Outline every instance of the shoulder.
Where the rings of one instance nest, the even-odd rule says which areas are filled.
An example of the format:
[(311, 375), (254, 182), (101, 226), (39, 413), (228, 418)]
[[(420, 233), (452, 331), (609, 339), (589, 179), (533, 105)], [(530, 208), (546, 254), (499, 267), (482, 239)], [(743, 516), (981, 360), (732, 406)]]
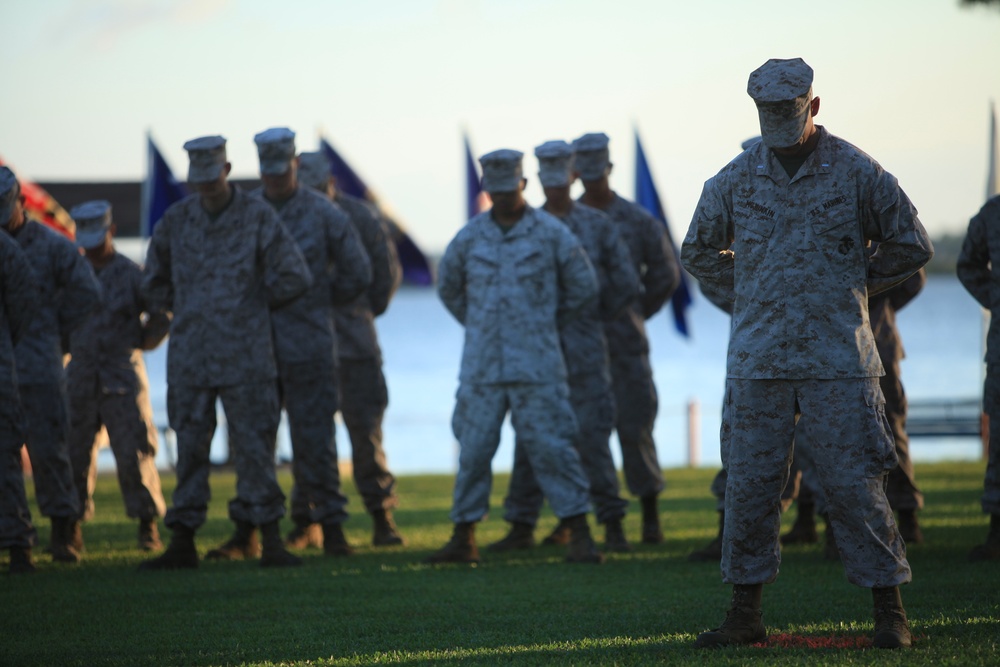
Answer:
[(980, 219), (984, 221), (998, 221), (992, 224), (1000, 224), (1000, 194), (999, 194), (987, 200), (975, 217), (975, 219)]
[(863, 150), (851, 143), (827, 131), (824, 127), (820, 126), (821, 138), (817, 150), (822, 151), (822, 157), (832, 165), (863, 173), (880, 174), (885, 173), (880, 164)]

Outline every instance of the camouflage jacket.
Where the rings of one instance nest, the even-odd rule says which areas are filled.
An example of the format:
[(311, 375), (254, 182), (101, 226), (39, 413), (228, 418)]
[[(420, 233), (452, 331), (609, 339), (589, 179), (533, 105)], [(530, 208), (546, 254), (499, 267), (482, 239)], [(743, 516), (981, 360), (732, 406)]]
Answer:
[(369, 204), (357, 198), (338, 192), (334, 200), (350, 217), (371, 263), (372, 275), (371, 284), (366, 292), (347, 304), (339, 305), (335, 308), (339, 343), (338, 352), (341, 359), (382, 359), (374, 319), (384, 313), (401, 282), (402, 272), (395, 245), (382, 221)]
[(89, 264), (71, 241), (40, 223), (28, 220), (15, 237), (28, 259), (39, 294), (39, 308), (30, 325), (27, 333), (15, 349), (18, 378), (21, 384), (44, 384), (62, 381), (64, 377), (63, 351), (69, 336), (99, 305), (102, 298), (100, 286)]
[(270, 205), (233, 187), (233, 200), (215, 221), (204, 210), (196, 193), (171, 206), (157, 225), (149, 246), (142, 285), (149, 309), (172, 311), (168, 356), (167, 383), (211, 387), (276, 379), (276, 365), (272, 341), (270, 308), (286, 304), (304, 293), (312, 285), (312, 276), (294, 240)]
[(978, 213), (971, 219), (957, 263), (957, 274), (960, 281), (977, 302), (984, 308), (990, 310), (991, 316), (987, 338), (986, 363), (1000, 363), (1000, 194), (988, 200)]
[[(706, 183), (681, 251), (685, 268), (715, 293), (734, 295), (733, 314), (728, 359), (728, 377), (748, 379), (831, 379), (881, 376), (883, 372), (868, 318), (868, 296), (898, 284), (922, 267), (933, 254), (931, 243), (911, 203), (894, 178), (862, 151), (818, 127), (820, 135), (816, 148), (791, 180), (768, 147), (759, 142), (738, 156)], [(878, 251), (869, 255), (868, 245), (879, 241)]]
[(438, 267), (438, 293), (445, 306), (466, 329), (460, 377), (463, 383), (554, 383), (567, 381), (567, 373), (560, 347), (559, 326), (576, 316), (598, 295), (597, 279), (580, 241), (559, 220), (544, 212), (528, 207), (521, 219), (505, 233), (493, 220), (489, 211), (473, 217), (449, 244)]
[(884, 364), (896, 362), (906, 357), (896, 321), (896, 313), (918, 295), (926, 283), (926, 272), (921, 269), (897, 286), (869, 298), (868, 307), (870, 323), (880, 358)]
[(0, 414), (11, 416), (13, 407), (19, 404), (14, 346), (20, 342), (26, 334), (40, 304), (38, 293), (29, 262), (17, 243), (7, 233), (0, 231), (0, 326)]
[[(278, 212), (283, 223), (297, 243), (313, 276), (312, 286), (299, 298), (272, 311), (272, 322), (277, 360), (280, 373), (296, 365), (295, 372), (301, 374), (304, 366), (328, 376), (335, 367), (338, 339), (333, 305), (353, 300), (367, 288), (371, 280), (370, 263), (354, 229), (345, 213), (322, 194), (300, 185), (292, 196), (280, 205)], [(264, 197), (262, 187), (250, 193), (272, 206)]]
[(594, 269), (599, 285), (599, 298), (591, 302), (578, 317), (572, 319), (560, 329), (562, 349), (569, 376), (573, 377), (602, 371), (607, 372), (608, 350), (603, 323), (615, 319), (626, 308), (634, 303), (639, 290), (639, 281), (626, 246), (620, 237), (617, 226), (605, 215), (596, 209), (576, 202), (566, 217), (560, 218), (581, 242)]
[(70, 390), (124, 394), (136, 391), (138, 378), (145, 384), (145, 368), (141, 350), (154, 348), (167, 334), (171, 322), (166, 312), (150, 312), (141, 293), (142, 270), (136, 263), (117, 252), (107, 264), (95, 272), (103, 292), (104, 300), (100, 307), (70, 335), (69, 349), (71, 358), (66, 370)]
[(607, 208), (600, 210), (618, 224), (620, 235), (629, 251), (633, 267), (639, 278), (639, 290), (631, 305), (605, 326), (609, 346), (612, 355), (647, 354), (649, 350), (644, 321), (659, 311), (680, 284), (680, 275), (677, 260), (666, 234), (666, 228), (640, 206), (615, 194), (615, 198)]

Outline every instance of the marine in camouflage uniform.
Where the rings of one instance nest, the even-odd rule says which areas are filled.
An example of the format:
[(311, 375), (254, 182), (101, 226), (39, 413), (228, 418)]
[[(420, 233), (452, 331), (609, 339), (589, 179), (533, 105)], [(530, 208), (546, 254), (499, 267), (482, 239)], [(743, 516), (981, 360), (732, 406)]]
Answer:
[(69, 423), (63, 355), (70, 333), (80, 325), (101, 302), (101, 289), (90, 267), (71, 241), (40, 223), (22, 216), (19, 224), (12, 219), (6, 228), (20, 246), (32, 267), (32, 274), (39, 291), (39, 309), (27, 332), (15, 348), (20, 397), (26, 416), (26, 443), (32, 466), (37, 500), (41, 514), (50, 518), (52, 526), (50, 547), (54, 559), (61, 562), (76, 562), (80, 560), (79, 521), (82, 509), (73, 481), (68, 442)]
[[(621, 239), (616, 225), (605, 214), (570, 199), (570, 187), (575, 179), (572, 147), (564, 141), (550, 141), (534, 149), (540, 168), (539, 175), (547, 200), (543, 210), (560, 219), (581, 242), (595, 270), (600, 288), (599, 299), (591, 302), (579, 315), (560, 328), (560, 342), (567, 370), (570, 398), (579, 427), (575, 445), (590, 483), (590, 493), (597, 521), (605, 526), (605, 551), (632, 551), (621, 526), (629, 503), (620, 496), (619, 481), (608, 441), (615, 422), (615, 406), (609, 367), (608, 350), (603, 324), (617, 317), (637, 297), (638, 280), (627, 249)], [(517, 441), (509, 490), (504, 502), (506, 520), (512, 524), (509, 535), (488, 547), (494, 552), (534, 546), (533, 530), (543, 504), (543, 494), (535, 478), (524, 446)], [(568, 531), (560, 525), (545, 543), (566, 543)]]
[(84, 521), (93, 517), (93, 493), (96, 477), (96, 438), (102, 427), (107, 430), (110, 447), (115, 457), (117, 474), (127, 516), (139, 520), (138, 543), (142, 550), (161, 548), (156, 521), (167, 511), (155, 462), (158, 439), (150, 402), (143, 350), (154, 349), (168, 333), (170, 320), (167, 312), (150, 312), (141, 293), (141, 268), (131, 260), (115, 251), (112, 239), (114, 234), (111, 206), (107, 201), (90, 201), (74, 207), (70, 213), (77, 225), (76, 242), (82, 248), (96, 275), (104, 295), (103, 304), (70, 335), (70, 361), (66, 368), (70, 416), (70, 458)]
[(644, 322), (658, 312), (680, 284), (680, 275), (676, 257), (664, 226), (638, 205), (621, 197), (609, 187), (609, 177), (613, 166), (609, 158), (608, 137), (602, 133), (590, 133), (575, 140), (576, 165), (585, 189), (579, 201), (600, 210), (614, 221), (631, 255), (631, 260), (640, 280), (640, 291), (627, 309), (605, 325), (617, 411), (615, 427), (621, 447), (624, 476), (630, 492), (641, 499), (643, 515), (642, 542), (659, 543), (664, 539), (659, 520), (657, 498), (665, 485), (653, 437), (653, 429), (658, 407), (658, 399), (649, 358), (649, 347)]
[(973, 297), (982, 307), (990, 310), (991, 316), (987, 339), (985, 360), (987, 369), (983, 393), (983, 409), (989, 418), (990, 430), (989, 457), (984, 482), (984, 492), (981, 503), (983, 512), (990, 515), (990, 528), (984, 543), (973, 548), (969, 555), (971, 561), (1000, 560), (1000, 446), (993, 444), (992, 434), (1000, 432), (1000, 305), (996, 301), (997, 287), (1000, 282), (1000, 195), (988, 200), (978, 213), (971, 219), (957, 264), (957, 277)]
[[(841, 557), (851, 583), (872, 589), (875, 606), (875, 647), (909, 646), (910, 632), (897, 587), (912, 578), (904, 547), (883, 489), (886, 474), (897, 462), (878, 378), (883, 372), (867, 315), (867, 297), (902, 282), (929, 260), (934, 251), (914, 209), (894, 178), (863, 152), (812, 123), (820, 102), (812, 96), (812, 69), (800, 59), (770, 60), (749, 76), (748, 91), (757, 104), (763, 141), (740, 155), (706, 183), (681, 251), (684, 266), (712, 291), (735, 294), (728, 359), (726, 413), (721, 435), (723, 460), (728, 474), (722, 568), (724, 581), (734, 584), (732, 606), (722, 627), (699, 635), (697, 646), (753, 643), (766, 637), (760, 609), (761, 586), (776, 579), (779, 562), (779, 497), (787, 478), (796, 427), (808, 441), (829, 503), (829, 517), (838, 534)], [(881, 242), (877, 252), (869, 256), (869, 243)]]
[(298, 182), (293, 131), (286, 128), (272, 128), (256, 135), (263, 186), (252, 193), (274, 208), (299, 246), (313, 276), (313, 284), (303, 296), (271, 313), (279, 377), (280, 398), (288, 417), (292, 443), (294, 486), (291, 516), (297, 525), (319, 524), (323, 530), (325, 552), (329, 555), (347, 555), (352, 552), (341, 527), (347, 516), (347, 498), (342, 494), (337, 454), (334, 417), (339, 405), (336, 366), (338, 339), (334, 313), (335, 304), (346, 303), (364, 291), (371, 281), (371, 264), (348, 217), (327, 198)]
[[(32, 548), (36, 541), (36, 533), (32, 522), (25, 489), (21, 457), (24, 429), (24, 416), (19, 397), (14, 348), (26, 333), (39, 305), (38, 291), (33, 279), (31, 266), (16, 242), (5, 233), (0, 233), (0, 550), (10, 550), (9, 573), (16, 574), (33, 572)], [(20, 198), (20, 187), (9, 168), (0, 166), (0, 222), (6, 227), (16, 217), (15, 228), (24, 215)]]
[(142, 569), (190, 568), (199, 566), (193, 535), (206, 519), (209, 499), (210, 448), (216, 425), (216, 400), (221, 399), (226, 415), (230, 445), (235, 455), (237, 481), (236, 496), (229, 504), (229, 515), (239, 530), (260, 528), (263, 539), (262, 566), (300, 564), (301, 560), (286, 552), (277, 530), (284, 511), (284, 496), (276, 478), (274, 457), (275, 439), (280, 416), (270, 312), (302, 295), (313, 281), (301, 252), (271, 206), (227, 183), (231, 164), (226, 160), (225, 139), (217, 136), (195, 139), (184, 144), (190, 158), (189, 179), (198, 192), (172, 205), (157, 225), (150, 243), (142, 286), (150, 309), (172, 311), (167, 370), (169, 421), (177, 436), (177, 485), (164, 523), (174, 532), (169, 547), (161, 557), (141, 564)]
[(548, 214), (529, 207), (523, 199), (522, 153), (504, 149), (482, 156), (483, 188), (493, 199), (493, 208), (472, 218), (449, 244), (439, 266), (438, 292), (443, 303), (466, 330), (457, 400), (451, 426), (461, 448), (451, 516), (456, 526), (450, 542), (424, 562), (477, 562), (478, 556), (473, 527), (487, 515), (492, 478), (491, 462), (499, 443), (501, 426), (508, 412), (544, 494), (558, 517), (567, 520), (572, 534), (567, 559), (572, 562), (602, 562), (603, 556), (596, 551), (586, 518), (589, 504), (588, 482), (574, 444), (578, 428), (569, 399), (566, 367), (560, 350), (559, 325), (577, 316), (598, 294), (597, 280), (581, 244), (566, 226)]
[[(330, 197), (348, 215), (370, 260), (372, 271), (372, 282), (366, 291), (348, 303), (335, 306), (338, 342), (338, 374), (340, 394), (340, 411), (352, 445), (352, 467), (355, 484), (373, 521), (373, 546), (390, 546), (403, 544), (391, 512), (398, 504), (395, 478), (389, 470), (382, 440), (382, 420), (388, 404), (388, 392), (382, 368), (382, 357), (374, 321), (384, 313), (403, 276), (395, 246), (384, 223), (370, 205), (337, 189), (324, 153), (300, 153), (300, 180)], [(309, 542), (309, 529), (297, 527), (289, 537), (289, 541)], [(293, 489), (292, 499), (293, 519), (296, 515), (297, 495)]]

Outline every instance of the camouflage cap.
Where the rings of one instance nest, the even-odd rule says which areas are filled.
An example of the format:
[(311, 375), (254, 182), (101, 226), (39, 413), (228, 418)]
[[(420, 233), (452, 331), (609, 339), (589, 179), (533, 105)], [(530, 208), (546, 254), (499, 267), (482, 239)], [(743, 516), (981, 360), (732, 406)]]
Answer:
[(69, 212), (70, 216), (76, 222), (76, 245), (85, 249), (95, 248), (103, 243), (112, 223), (111, 204), (105, 200), (92, 200), (74, 206)]
[(575, 164), (582, 180), (587, 181), (595, 181), (606, 175), (611, 164), (608, 146), (610, 139), (605, 133), (587, 133), (573, 141), (573, 147), (576, 155)]
[(329, 160), (323, 152), (304, 152), (299, 154), (299, 160), (298, 177), (300, 182), (309, 187), (325, 192), (331, 175)]
[(20, 186), (18, 181), (12, 170), (5, 166), (0, 166), (0, 226), (5, 226), (9, 221), (15, 205), (17, 198), (20, 194)]
[(274, 127), (259, 133), (253, 138), (257, 145), (258, 155), (260, 162), (260, 172), (264, 175), (281, 175), (287, 173), (291, 162), (295, 156), (295, 132), (285, 127)]
[(800, 58), (788, 59), (770, 59), (749, 75), (747, 91), (757, 105), (763, 143), (769, 147), (781, 147), (793, 145), (801, 138), (810, 116), (810, 102), (812, 95), (813, 69)]
[(567, 142), (560, 140), (546, 142), (535, 148), (534, 153), (539, 163), (539, 178), (543, 187), (561, 187), (570, 185), (573, 181), (574, 159), (573, 147)]
[(523, 153), (510, 149), (500, 149), (481, 156), (479, 160), (483, 172), (482, 181), (482, 189), (489, 193), (511, 192), (517, 190), (523, 178), (522, 161)]
[(214, 135), (193, 139), (185, 143), (183, 147), (188, 153), (189, 159), (188, 181), (192, 183), (201, 183), (213, 181), (219, 178), (224, 166), (227, 162), (226, 145), (226, 140), (223, 136)]

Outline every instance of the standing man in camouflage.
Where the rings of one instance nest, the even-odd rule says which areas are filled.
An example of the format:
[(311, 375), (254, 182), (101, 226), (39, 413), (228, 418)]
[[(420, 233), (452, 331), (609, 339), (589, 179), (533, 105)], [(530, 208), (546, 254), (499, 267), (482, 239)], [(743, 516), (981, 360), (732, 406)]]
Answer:
[(576, 155), (576, 166), (585, 190), (579, 201), (604, 213), (615, 222), (630, 253), (632, 262), (640, 281), (640, 290), (631, 304), (612, 321), (605, 324), (617, 412), (615, 425), (621, 449), (625, 479), (630, 492), (642, 501), (642, 542), (652, 544), (663, 542), (663, 535), (659, 520), (658, 497), (665, 486), (652, 433), (658, 407), (658, 399), (649, 358), (649, 348), (644, 322), (658, 312), (680, 284), (679, 268), (665, 228), (640, 206), (621, 197), (610, 188), (609, 179), (612, 168), (608, 147), (609, 139), (603, 132), (582, 135), (573, 144)]
[(92, 518), (94, 510), (93, 493), (96, 476), (96, 437), (103, 426), (107, 431), (127, 516), (139, 520), (138, 543), (140, 549), (148, 551), (161, 548), (157, 522), (166, 509), (155, 461), (158, 443), (149, 396), (143, 352), (159, 346), (169, 329), (170, 321), (167, 312), (149, 310), (141, 293), (142, 272), (139, 266), (115, 250), (113, 238), (116, 229), (112, 219), (111, 205), (106, 201), (89, 201), (74, 207), (69, 213), (77, 225), (76, 240), (95, 273), (104, 294), (103, 304), (70, 335), (70, 363), (66, 366), (70, 414), (70, 453), (75, 485), (81, 504), (83, 521)]
[(100, 287), (89, 265), (71, 241), (40, 223), (27, 218), (19, 205), (3, 227), (19, 244), (32, 267), (32, 275), (39, 292), (39, 311), (15, 349), (20, 398), (26, 414), (26, 444), (32, 465), (38, 505), (42, 515), (50, 517), (52, 526), (50, 547), (55, 561), (78, 563), (82, 546), (79, 525), (82, 508), (73, 481), (68, 442), (69, 423), (63, 355), (68, 337), (101, 302)]
[[(382, 441), (382, 420), (388, 404), (388, 393), (382, 369), (382, 358), (374, 320), (384, 313), (403, 276), (395, 246), (383, 222), (369, 204), (338, 189), (330, 172), (328, 159), (320, 152), (299, 154), (301, 181), (332, 199), (349, 217), (369, 258), (372, 270), (372, 282), (366, 291), (348, 303), (335, 306), (338, 341), (338, 372), (341, 413), (351, 441), (353, 472), (355, 484), (373, 521), (372, 545), (377, 546), (402, 545), (403, 540), (394, 523), (392, 511), (399, 504), (395, 489), (396, 480), (389, 470)], [(289, 543), (304, 546), (310, 542), (311, 529), (298, 524), (288, 538)], [(297, 499), (293, 490), (292, 501), (294, 519)]]
[[(10, 551), (9, 574), (22, 574), (35, 572), (31, 551), (37, 540), (25, 491), (21, 454), (24, 430), (24, 415), (19, 396), (14, 348), (26, 333), (39, 305), (38, 294), (30, 264), (17, 243), (6, 234), (0, 233), (0, 549)], [(20, 187), (13, 173), (7, 167), (0, 167), (0, 223), (17, 227), (24, 215)]]
[(438, 268), (438, 291), (444, 305), (465, 328), (465, 342), (452, 428), (461, 448), (451, 514), (455, 526), (451, 540), (424, 562), (479, 562), (474, 526), (487, 515), (492, 478), (491, 463), (499, 443), (501, 426), (508, 412), (536, 477), (554, 512), (571, 531), (568, 562), (601, 563), (604, 557), (596, 550), (586, 517), (589, 506), (588, 481), (574, 444), (578, 429), (569, 398), (566, 367), (560, 350), (559, 330), (598, 297), (597, 279), (579, 240), (557, 218), (528, 206), (523, 196), (522, 152), (502, 149), (482, 156), (483, 188), (491, 196), (493, 207), (471, 219), (449, 244)]
[[(615, 408), (604, 323), (612, 320), (635, 300), (638, 290), (638, 280), (627, 249), (621, 239), (616, 225), (605, 214), (571, 199), (570, 188), (576, 176), (572, 146), (563, 141), (549, 141), (537, 147), (534, 152), (539, 162), (539, 176), (546, 198), (543, 210), (561, 220), (581, 242), (597, 275), (601, 293), (580, 314), (560, 327), (560, 342), (567, 369), (570, 398), (579, 427), (575, 445), (590, 483), (590, 493), (598, 523), (605, 526), (605, 551), (628, 552), (632, 550), (621, 525), (629, 503), (620, 496), (619, 481), (609, 445), (610, 434), (614, 426)], [(533, 531), (542, 506), (543, 494), (536, 480), (525, 447), (516, 443), (513, 469), (505, 505), (505, 519), (512, 524), (509, 534), (488, 548), (493, 551), (529, 548), (534, 545)]]
[(991, 434), (1000, 433), (1000, 304), (996, 300), (997, 286), (1000, 282), (1000, 196), (995, 196), (987, 201), (978, 213), (971, 219), (957, 264), (957, 276), (968, 291), (982, 307), (990, 310), (991, 316), (987, 338), (985, 359), (987, 367), (983, 393), (983, 410), (989, 417), (989, 458), (984, 480), (984, 493), (981, 501), (982, 511), (990, 516), (990, 524), (985, 543), (973, 547), (968, 556), (970, 561), (1000, 560), (1000, 437), (995, 444)]
[[(352, 553), (343, 531), (347, 500), (341, 491), (334, 418), (339, 403), (335, 372), (338, 337), (334, 316), (334, 305), (352, 300), (368, 286), (372, 277), (369, 261), (348, 218), (326, 198), (298, 182), (294, 132), (284, 127), (269, 129), (254, 136), (258, 151), (262, 186), (251, 193), (273, 208), (297, 243), (313, 275), (312, 287), (301, 297), (271, 312), (278, 371), (279, 398), (288, 416), (292, 445), (294, 481), (292, 512), (296, 525), (322, 525), (324, 552), (328, 555), (348, 555)], [(236, 537), (214, 553), (220, 557), (239, 557), (253, 535), (253, 526), (238, 523)]]
[(261, 566), (300, 565), (302, 560), (286, 552), (278, 530), (285, 499), (276, 478), (274, 451), (280, 412), (270, 310), (289, 303), (307, 291), (313, 280), (301, 252), (271, 206), (229, 184), (225, 138), (211, 135), (186, 142), (190, 162), (188, 180), (196, 192), (170, 207), (156, 227), (148, 250), (142, 287), (150, 309), (172, 312), (167, 369), (169, 422), (177, 435), (177, 485), (164, 524), (174, 532), (165, 554), (139, 565), (141, 569), (197, 568), (199, 562), (194, 540), (195, 532), (206, 520), (209, 497), (210, 448), (216, 425), (216, 400), (221, 399), (226, 415), (230, 445), (234, 451), (237, 479), (236, 497), (229, 504), (229, 517), (237, 524), (260, 528), (262, 539)]
[[(812, 123), (821, 101), (812, 95), (813, 70), (799, 58), (769, 61), (749, 75), (748, 92), (757, 105), (763, 141), (740, 155), (706, 183), (681, 251), (684, 266), (713, 292), (733, 295), (733, 318), (727, 366), (727, 398), (721, 437), (727, 480), (722, 565), (723, 580), (734, 585), (731, 607), (721, 627), (698, 635), (698, 647), (751, 644), (767, 638), (761, 611), (762, 586), (775, 580), (779, 563), (780, 495), (787, 479), (796, 428), (807, 440), (826, 495), (848, 580), (873, 591), (876, 647), (909, 647), (911, 638), (898, 587), (912, 579), (904, 547), (883, 489), (886, 475), (897, 463), (878, 379), (883, 372), (867, 316), (867, 296), (899, 284), (926, 263), (933, 253), (927, 234), (895, 178), (860, 150)], [(878, 252), (868, 256), (871, 242), (880, 242)]]

